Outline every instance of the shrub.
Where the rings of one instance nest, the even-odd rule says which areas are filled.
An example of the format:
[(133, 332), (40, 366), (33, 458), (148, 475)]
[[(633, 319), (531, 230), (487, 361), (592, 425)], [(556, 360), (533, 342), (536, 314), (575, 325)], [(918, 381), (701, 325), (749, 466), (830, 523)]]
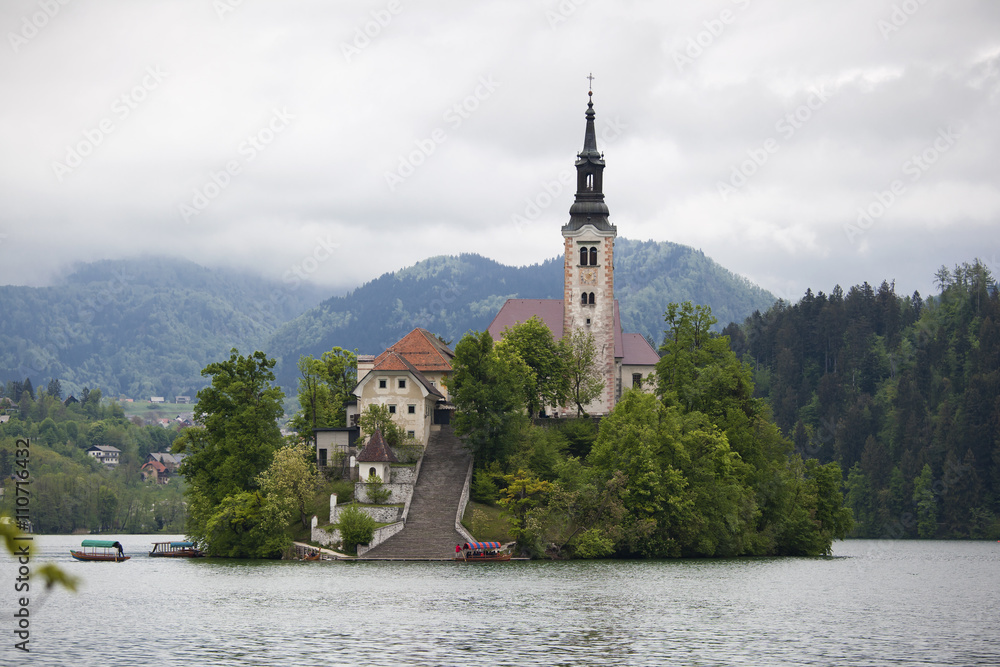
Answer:
[(376, 475), (372, 475), (367, 479), (366, 488), (366, 493), (369, 503), (376, 504), (382, 504), (386, 503), (391, 495), (391, 490), (384, 487), (384, 485), (380, 477)]
[(613, 541), (605, 535), (601, 529), (595, 527), (587, 530), (580, 534), (575, 541), (574, 546), (574, 555), (578, 558), (586, 559), (603, 558), (610, 556), (613, 552)]
[(480, 503), (494, 505), (499, 497), (499, 490), (493, 479), (493, 475), (489, 472), (483, 469), (479, 469), (475, 471), (470, 490), (470, 495), (473, 500)]
[(336, 526), (340, 533), (344, 549), (352, 552), (356, 550), (357, 544), (366, 544), (371, 541), (376, 525), (374, 520), (355, 506), (347, 506), (340, 512), (338, 522)]

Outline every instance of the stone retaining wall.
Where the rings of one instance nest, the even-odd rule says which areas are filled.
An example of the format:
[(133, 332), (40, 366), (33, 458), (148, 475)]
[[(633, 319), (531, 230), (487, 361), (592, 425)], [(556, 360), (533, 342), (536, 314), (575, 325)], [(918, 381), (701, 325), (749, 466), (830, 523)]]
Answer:
[[(382, 487), (390, 490), (390, 496), (386, 503), (404, 506), (398, 507), (384, 505), (376, 506), (360, 506), (359, 509), (373, 518), (376, 522), (391, 524), (375, 530), (372, 540), (367, 547), (359, 545), (358, 550), (359, 555), (379, 544), (403, 529), (422, 462), (422, 458), (416, 465), (392, 465), (391, 477), (393, 482)], [(325, 546), (333, 546), (339, 544), (341, 540), (339, 530), (318, 527), (318, 518), (314, 516), (312, 522), (311, 539)], [(337, 494), (331, 494), (329, 524), (334, 526), (339, 520), (340, 507), (337, 502)], [(363, 504), (367, 499), (366, 489), (367, 485), (363, 482), (355, 482), (355, 499)]]
[(405, 525), (403, 522), (397, 522), (390, 525), (381, 527), (374, 532), (372, 539), (368, 545), (357, 545), (357, 557), (361, 557), (371, 549), (377, 546), (392, 536), (402, 531)]
[[(400, 483), (390, 483), (381, 485), (383, 489), (387, 490), (391, 493), (385, 503), (387, 504), (406, 503), (412, 495), (413, 483), (408, 483), (404, 484)], [(367, 494), (368, 484), (364, 482), (356, 482), (354, 496), (358, 502), (366, 503), (371, 502)]]

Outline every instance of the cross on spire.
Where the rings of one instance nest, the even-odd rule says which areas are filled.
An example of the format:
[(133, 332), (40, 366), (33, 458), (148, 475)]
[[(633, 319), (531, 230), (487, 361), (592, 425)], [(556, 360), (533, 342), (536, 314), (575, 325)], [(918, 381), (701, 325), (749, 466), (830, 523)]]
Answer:
[(592, 91), (592, 81), (596, 78), (592, 75), (592, 71), (587, 77), (589, 82), (589, 89), (591, 93)]

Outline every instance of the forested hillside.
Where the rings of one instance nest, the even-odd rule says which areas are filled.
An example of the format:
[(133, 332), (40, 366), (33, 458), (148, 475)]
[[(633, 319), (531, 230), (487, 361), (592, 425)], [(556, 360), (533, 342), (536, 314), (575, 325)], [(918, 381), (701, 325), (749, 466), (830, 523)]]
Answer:
[(776, 422), (792, 437), (799, 451), (826, 461), (838, 461), (847, 475), (847, 494), (857, 522), (856, 535), (870, 537), (1000, 537), (997, 500), (1000, 495), (1000, 302), (997, 285), (986, 266), (979, 261), (936, 272), (941, 296), (925, 299), (918, 294), (897, 296), (892, 283), (882, 282), (877, 290), (866, 282), (845, 292), (838, 285), (829, 294), (809, 292), (795, 305), (780, 302), (762, 314), (756, 313), (740, 325), (725, 328), (735, 352), (754, 364), (757, 392), (770, 400)]
[[(12, 474), (27, 468), (30, 494), (30, 517), (36, 533), (104, 532), (129, 533), (168, 532), (183, 532), (186, 510), (183, 500), (183, 480), (176, 476), (165, 485), (141, 482), (140, 467), (150, 452), (169, 452), (177, 431), (159, 426), (142, 426), (139, 419), (127, 420), (119, 404), (102, 405), (101, 391), (90, 392), (84, 401), (66, 406), (55, 397), (40, 391), (34, 399), (26, 392), (21, 398), (19, 411), (6, 423), (0, 425), (0, 484), (5, 491), (0, 502), (0, 514), (15, 516), (15, 495)], [(111, 445), (121, 450), (120, 464), (111, 470), (85, 452), (91, 445)], [(30, 438), (29, 455), (16, 455), (18, 438)], [(17, 466), (18, 459), (27, 462), (25, 467)]]
[[(562, 258), (527, 267), (509, 267), (474, 254), (434, 258), (372, 281), (342, 297), (332, 297), (317, 307), (327, 291), (304, 283), (293, 286), (223, 269), (208, 269), (186, 261), (152, 257), (84, 264), (49, 288), (0, 286), (0, 382), (30, 379), (40, 387), (58, 378), (66, 396), (87, 387), (103, 389), (104, 395), (132, 397), (191, 395), (206, 384), (199, 371), (208, 363), (226, 357), (233, 346), (246, 353), (258, 349), (278, 359), (278, 380), (286, 388), (294, 387), (298, 357), (303, 354), (319, 355), (335, 346), (376, 354), (419, 325), (453, 341), (473, 329), (484, 329), (507, 298), (562, 298)], [(670, 243), (638, 242), (620, 239), (616, 242), (616, 285), (624, 329), (645, 334), (658, 343), (662, 336), (662, 314), (668, 302), (689, 300), (710, 305), (721, 321), (740, 320), (755, 310), (769, 307), (775, 297), (690, 248)]]
[[(398, 272), (385, 274), (342, 297), (333, 297), (284, 326), (266, 347), (278, 359), (277, 378), (284, 387), (293, 386), (296, 375), (295, 365), (302, 354), (317, 356), (335, 346), (371, 354), (377, 354), (416, 327), (423, 327), (455, 343), (468, 331), (485, 330), (507, 298), (563, 299), (563, 261), (561, 257), (527, 267), (509, 267), (472, 253), (454, 257), (435, 257)], [(752, 312), (768, 308), (776, 300), (769, 292), (728, 271), (696, 249), (667, 242), (639, 242), (621, 238), (615, 241), (615, 292), (620, 303), (622, 324), (626, 331), (643, 333), (659, 345), (663, 336), (663, 314), (668, 303), (689, 301), (710, 306), (721, 322), (740, 321)]]
[(84, 265), (48, 288), (2, 286), (0, 292), (0, 381), (30, 379), (41, 387), (53, 379), (59, 379), (65, 396), (88, 388), (100, 387), (106, 397), (122, 394), (129, 397), (191, 395), (206, 383), (199, 373), (207, 363), (227, 355), (231, 348), (256, 349), (282, 324), (321, 301), (321, 290), (304, 284), (293, 289), (278, 282), (226, 270), (204, 268), (188, 261), (159, 258), (146, 258), (134, 260), (104, 261)]

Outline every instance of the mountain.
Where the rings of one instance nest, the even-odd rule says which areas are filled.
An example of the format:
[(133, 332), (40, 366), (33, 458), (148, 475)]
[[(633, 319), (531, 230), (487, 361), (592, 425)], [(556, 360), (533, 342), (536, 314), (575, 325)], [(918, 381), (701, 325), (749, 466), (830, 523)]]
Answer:
[[(50, 287), (1, 286), (0, 298), (0, 381), (31, 379), (35, 387), (43, 387), (53, 378), (60, 380), (64, 396), (98, 386), (105, 395), (133, 397), (192, 395), (206, 383), (199, 373), (206, 364), (227, 357), (232, 346), (244, 353), (259, 349), (278, 359), (278, 381), (288, 389), (294, 389), (299, 355), (318, 355), (336, 346), (374, 355), (416, 327), (423, 327), (454, 343), (469, 330), (484, 330), (507, 298), (563, 298), (562, 258), (555, 258), (527, 267), (509, 267), (475, 254), (430, 258), (398, 272), (387, 273), (345, 295), (322, 300), (329, 292), (306, 283), (295, 287), (237, 271), (205, 268), (185, 260), (152, 257), (81, 264)], [(624, 330), (643, 333), (659, 344), (662, 334), (662, 317), (668, 302), (689, 300), (711, 306), (721, 326), (772, 306), (775, 296), (726, 270), (699, 251), (678, 244), (616, 240), (616, 287)]]
[(320, 302), (327, 292), (314, 286), (301, 285), (294, 289), (279, 282), (225, 269), (208, 269), (188, 261), (158, 257), (146, 257), (129, 260), (109, 260), (80, 265), (50, 287), (1, 286), (0, 295), (0, 380), (31, 378), (37, 387), (44, 387), (50, 378), (59, 378), (65, 396), (86, 387), (100, 387), (106, 396), (146, 397), (192, 394), (206, 383), (199, 373), (207, 363), (223, 358), (233, 346), (244, 352), (260, 348), (279, 326)]
[[(470, 330), (484, 330), (507, 298), (563, 298), (563, 262), (561, 257), (526, 267), (509, 267), (475, 254), (432, 257), (402, 271), (385, 274), (343, 296), (331, 298), (281, 327), (267, 345), (267, 351), (278, 358), (278, 380), (283, 386), (294, 387), (297, 359), (304, 354), (319, 355), (335, 346), (370, 354), (379, 353), (415, 327), (423, 327), (453, 343)], [(740, 322), (754, 312), (767, 310), (776, 300), (773, 295), (721, 266), (696, 249), (668, 242), (637, 241), (621, 238), (615, 241), (615, 285), (624, 331), (641, 333), (659, 344), (663, 334), (663, 314), (669, 302), (690, 301), (711, 306), (719, 322), (718, 329), (733, 321)]]

